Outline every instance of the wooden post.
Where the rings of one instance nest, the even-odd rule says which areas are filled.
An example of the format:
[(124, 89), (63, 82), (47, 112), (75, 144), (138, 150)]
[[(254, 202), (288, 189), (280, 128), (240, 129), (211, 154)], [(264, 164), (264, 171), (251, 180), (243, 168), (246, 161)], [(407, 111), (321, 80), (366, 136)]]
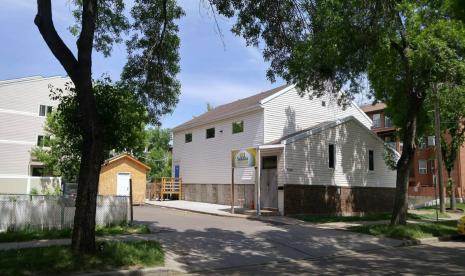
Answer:
[(130, 178), (130, 223), (132, 226), (133, 222), (133, 195), (132, 182), (132, 178)]
[(231, 180), (232, 178), (231, 185), (231, 213), (233, 214), (235, 213), (234, 206), (234, 167), (232, 167), (232, 172), (231, 177), (232, 175)]

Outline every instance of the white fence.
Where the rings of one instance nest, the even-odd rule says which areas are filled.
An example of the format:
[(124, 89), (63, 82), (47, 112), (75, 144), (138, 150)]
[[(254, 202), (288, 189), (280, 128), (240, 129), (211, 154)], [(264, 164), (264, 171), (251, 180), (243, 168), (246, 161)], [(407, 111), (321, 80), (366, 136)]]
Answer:
[[(70, 228), (73, 226), (75, 207), (75, 200), (72, 198), (67, 198), (63, 196), (23, 195), (0, 195), (0, 231), (5, 231), (8, 229), (22, 229), (26, 228), (39, 229), (57, 229)], [(96, 225), (109, 225), (127, 222), (129, 211), (129, 197), (115, 196), (98, 196), (97, 200), (96, 221)]]

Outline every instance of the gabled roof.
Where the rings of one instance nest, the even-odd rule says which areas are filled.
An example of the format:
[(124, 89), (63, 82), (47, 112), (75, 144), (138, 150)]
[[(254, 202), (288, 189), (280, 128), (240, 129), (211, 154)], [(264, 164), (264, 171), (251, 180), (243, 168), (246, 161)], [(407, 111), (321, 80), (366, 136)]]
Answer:
[(287, 85), (283, 85), (273, 89), (256, 94), (252, 96), (219, 106), (201, 115), (196, 117), (191, 120), (180, 125), (174, 128), (173, 131), (180, 131), (189, 128), (209, 123), (215, 121), (233, 116), (240, 113), (253, 110), (260, 107), (260, 102), (265, 99), (282, 90), (289, 86)]
[(364, 111), (366, 113), (377, 111), (384, 110), (386, 108), (386, 104), (384, 103), (377, 103), (375, 104), (369, 104), (361, 106), (360, 109)]
[(101, 166), (106, 166), (112, 163), (122, 159), (127, 159), (145, 168), (147, 171), (151, 169), (149, 166), (135, 158), (135, 157), (127, 153), (123, 153), (108, 159), (103, 162), (105, 163)]

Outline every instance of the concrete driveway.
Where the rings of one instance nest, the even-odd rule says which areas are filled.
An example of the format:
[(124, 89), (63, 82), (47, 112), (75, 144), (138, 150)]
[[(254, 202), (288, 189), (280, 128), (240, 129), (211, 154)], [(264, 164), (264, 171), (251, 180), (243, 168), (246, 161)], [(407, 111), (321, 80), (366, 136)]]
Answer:
[(310, 225), (291, 225), (280, 223), (265, 222), (241, 218), (221, 217), (150, 206), (134, 207), (136, 220), (148, 224), (172, 256), (172, 260), (178, 263), (180, 269), (188, 272), (209, 273), (217, 273), (221, 270), (228, 271), (233, 274), (237, 272), (248, 272), (255, 274), (262, 269), (267, 268), (268, 272), (282, 273), (297, 263), (301, 263), (305, 260), (320, 260), (361, 254), (398, 246), (402, 243), (396, 240), (384, 239), (342, 231), (323, 229)]

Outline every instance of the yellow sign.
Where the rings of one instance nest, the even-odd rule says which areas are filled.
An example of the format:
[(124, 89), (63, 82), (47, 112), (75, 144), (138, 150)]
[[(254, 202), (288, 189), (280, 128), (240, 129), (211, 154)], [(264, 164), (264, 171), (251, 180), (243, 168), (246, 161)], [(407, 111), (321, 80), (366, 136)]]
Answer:
[(255, 167), (256, 165), (256, 148), (248, 148), (246, 149), (236, 150), (232, 150), (232, 167), (235, 168), (240, 168)]

